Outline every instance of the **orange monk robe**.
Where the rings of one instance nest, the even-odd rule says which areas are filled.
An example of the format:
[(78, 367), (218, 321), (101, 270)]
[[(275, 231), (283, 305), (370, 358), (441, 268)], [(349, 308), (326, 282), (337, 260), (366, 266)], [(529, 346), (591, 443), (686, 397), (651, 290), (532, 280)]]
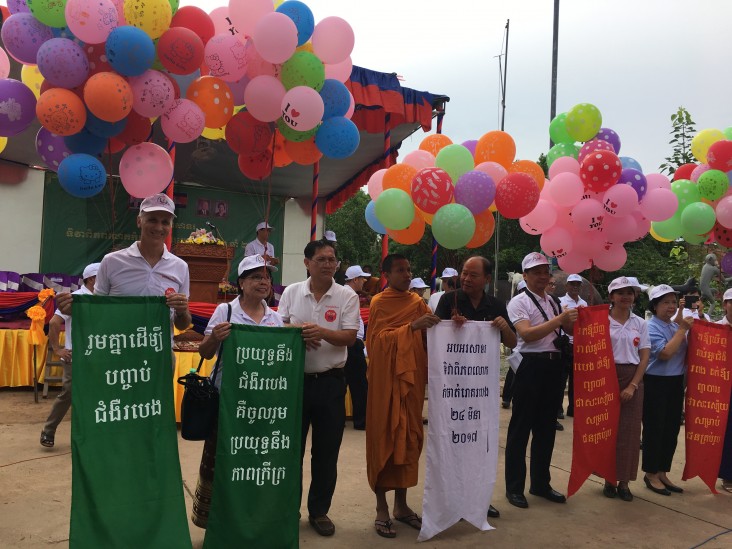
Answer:
[(366, 344), (369, 358), (367, 376), (369, 388), (366, 415), (366, 448), (368, 481), (373, 491), (377, 488), (385, 490), (415, 486), (418, 481), (418, 465), (424, 439), (422, 418), (427, 372), (427, 358), (421, 330), (412, 331), (409, 324), (423, 315), (431, 312), (424, 300), (415, 294), (387, 288), (384, 292), (376, 295), (371, 302)]

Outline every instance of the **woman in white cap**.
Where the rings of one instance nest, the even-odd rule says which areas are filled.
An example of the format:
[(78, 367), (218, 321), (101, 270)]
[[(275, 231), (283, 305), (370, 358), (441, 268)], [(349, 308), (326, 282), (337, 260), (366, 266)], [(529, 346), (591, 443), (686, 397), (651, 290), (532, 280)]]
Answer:
[(425, 291), (428, 287), (422, 278), (417, 277), (411, 280), (409, 287), (409, 291), (416, 294), (420, 297), (424, 299), (424, 295)]
[[(730, 406), (721, 462), (719, 476), (722, 480), (722, 488), (728, 492), (732, 492), (732, 406)], [(723, 296), (723, 309), (726, 315), (717, 323), (732, 326), (732, 289), (727, 289)]]
[[(230, 302), (219, 304), (214, 311), (204, 332), (205, 336), (199, 347), (199, 354), (208, 360), (220, 352), (222, 342), (230, 336), (232, 324), (240, 324), (277, 327), (284, 326), (280, 315), (268, 307), (266, 301), (271, 289), (271, 272), (278, 269), (266, 262), (262, 255), (253, 255), (243, 258), (238, 267), (238, 280), (239, 296)], [(217, 429), (205, 440), (199, 472), (199, 477), (194, 498), (192, 517), (193, 523), (202, 528), (206, 528), (210, 509), (215, 461)], [(223, 365), (219, 358), (213, 374), (215, 386), (220, 389)]]
[(672, 287), (662, 284), (650, 290), (650, 308), (654, 316), (647, 322), (651, 345), (651, 356), (644, 380), (643, 429), (643, 453), (642, 468), (645, 473), (644, 480), (647, 487), (655, 493), (668, 496), (671, 492), (680, 493), (684, 490), (673, 484), (668, 478), (680, 428), (684, 394), (683, 380), (686, 367), (685, 359), (687, 347), (686, 335), (693, 323), (693, 318), (683, 318), (684, 298), (677, 302), (677, 295)]
[(629, 481), (636, 480), (639, 461), (639, 442), (641, 435), (641, 423), (643, 412), (643, 377), (649, 361), (651, 345), (646, 322), (632, 312), (638, 285), (630, 277), (621, 277), (613, 280), (609, 286), (611, 308), (609, 315), (609, 324), (610, 336), (620, 391), (620, 413), (616, 449), (616, 469), (617, 485), (605, 481), (603, 493), (606, 497), (613, 498), (617, 496), (624, 501), (632, 501), (633, 496), (629, 488)]

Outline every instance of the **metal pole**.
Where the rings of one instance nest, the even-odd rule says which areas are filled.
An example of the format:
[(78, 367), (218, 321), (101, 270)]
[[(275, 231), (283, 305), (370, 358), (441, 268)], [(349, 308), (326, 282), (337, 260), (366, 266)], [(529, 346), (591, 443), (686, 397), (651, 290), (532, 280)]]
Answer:
[[(385, 112), (384, 142), (382, 160), (382, 167), (387, 170), (391, 164), (391, 127), (390, 129), (391, 116), (389, 112)], [(387, 233), (382, 236), (382, 245), (381, 258), (382, 262), (389, 252), (389, 237)], [(385, 275), (382, 272), (380, 282), (380, 286), (383, 291), (387, 284)]]
[[(505, 124), (506, 93), (507, 71), (507, 63), (508, 45), (510, 18), (506, 23), (505, 29), (506, 33), (505, 42), (505, 52), (502, 57), (503, 61), (503, 70), (501, 71), (502, 81), (501, 85), (502, 96), (501, 100), (502, 108), (500, 129), (504, 132)], [(500, 213), (496, 210), (495, 239), (495, 249), (494, 274), (492, 283), (494, 296), (497, 296), (497, 286), (499, 266), (500, 235), (501, 217)], [(499, 64), (501, 58), (499, 56)]]
[[(557, 76), (558, 56), (558, 38), (559, 16), (559, 4), (560, 0), (554, 0), (553, 38), (552, 55), (552, 69), (551, 92), (550, 121), (554, 119), (556, 115)], [(550, 138), (550, 148), (554, 145)]]
[(313, 164), (312, 196), (311, 207), (311, 218), (310, 237), (310, 241), (316, 240), (317, 218), (319, 183), (319, 161), (315, 161)]

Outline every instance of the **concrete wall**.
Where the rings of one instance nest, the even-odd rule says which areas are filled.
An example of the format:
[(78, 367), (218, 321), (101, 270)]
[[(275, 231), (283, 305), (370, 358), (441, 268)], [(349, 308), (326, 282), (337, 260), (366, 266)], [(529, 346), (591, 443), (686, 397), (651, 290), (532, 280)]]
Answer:
[[(303, 262), (303, 251), (310, 239), (311, 202), (309, 198), (292, 198), (285, 203), (284, 222), (283, 249), (281, 268), (282, 272), (282, 284), (286, 285), (305, 280), (306, 272)], [(318, 238), (322, 237), (324, 220), (322, 202), (317, 217), (317, 229), (316, 234)]]
[(0, 168), (0, 270), (22, 273), (38, 272), (40, 263), (44, 182), (44, 171), (17, 167), (3, 163)]

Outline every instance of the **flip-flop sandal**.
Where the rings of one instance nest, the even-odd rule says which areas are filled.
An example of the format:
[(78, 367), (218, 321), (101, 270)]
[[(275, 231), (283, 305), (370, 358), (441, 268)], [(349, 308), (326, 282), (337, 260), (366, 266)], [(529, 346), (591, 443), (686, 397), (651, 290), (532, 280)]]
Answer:
[(402, 517), (393, 517), (398, 521), (420, 531), (422, 526), (422, 521), (420, 517), (415, 513)]
[(724, 480), (721, 485), (722, 489), (730, 493), (732, 493), (732, 481), (728, 480)]
[(45, 447), (49, 447), (49, 448), (54, 446), (54, 436), (42, 432), (40, 439), (40, 444)]
[(378, 535), (382, 537), (389, 538), (395, 538), (397, 534), (395, 531), (392, 531), (393, 522), (390, 520), (382, 521), (384, 520), (375, 520), (374, 522), (375, 530)]

